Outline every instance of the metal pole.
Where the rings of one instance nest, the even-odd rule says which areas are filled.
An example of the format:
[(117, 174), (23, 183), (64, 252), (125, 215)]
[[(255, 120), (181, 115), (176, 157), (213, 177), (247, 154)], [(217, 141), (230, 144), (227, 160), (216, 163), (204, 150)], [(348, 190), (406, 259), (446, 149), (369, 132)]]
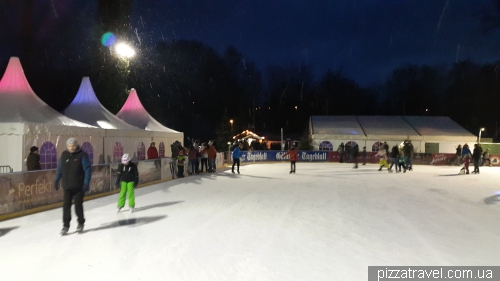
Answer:
[(479, 136), (478, 143), (480, 144), (481, 139), (481, 135), (482, 131), (480, 128), (479, 132)]
[(284, 147), (283, 138), (283, 128), (281, 128), (281, 143), (280, 144), (282, 152)]

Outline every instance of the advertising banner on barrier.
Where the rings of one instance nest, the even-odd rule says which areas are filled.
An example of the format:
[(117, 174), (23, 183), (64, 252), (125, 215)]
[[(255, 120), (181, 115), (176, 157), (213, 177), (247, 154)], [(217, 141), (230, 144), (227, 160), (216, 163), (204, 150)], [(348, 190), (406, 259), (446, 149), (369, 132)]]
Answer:
[(139, 180), (139, 184), (142, 184), (161, 180), (161, 162), (160, 158), (155, 160), (150, 160), (140, 161), (138, 164)]
[[(55, 178), (56, 170), (47, 170), (43, 171), (29, 172), (7, 174), (0, 176), (0, 214), (22, 211), (63, 201), (64, 192), (62, 188), (58, 191), (55, 190), (53, 185)], [(87, 195), (92, 195), (109, 191), (110, 183), (110, 169), (109, 165), (92, 166), (92, 178)]]
[(92, 166), (92, 176), (89, 188), (89, 192), (86, 194), (91, 195), (105, 192), (110, 191), (111, 171), (109, 165), (99, 165), (95, 166)]
[(435, 165), (452, 165), (455, 160), (456, 156), (453, 154), (432, 154), (430, 163), (428, 164)]
[(0, 214), (23, 211), (29, 209), (63, 201), (63, 190), (55, 191), (54, 186), (54, 182), (56, 170), (46, 170), (48, 171), (29, 172), (6, 174), (0, 176)]
[[(241, 162), (261, 162), (284, 161), (289, 161), (289, 156), (284, 156), (286, 153), (286, 151), (242, 151)], [(299, 161), (310, 162), (327, 162), (329, 159), (329, 152), (325, 151), (298, 151)]]
[(173, 166), (172, 165), (172, 158), (161, 158), (161, 179), (163, 180), (172, 179), (172, 170)]

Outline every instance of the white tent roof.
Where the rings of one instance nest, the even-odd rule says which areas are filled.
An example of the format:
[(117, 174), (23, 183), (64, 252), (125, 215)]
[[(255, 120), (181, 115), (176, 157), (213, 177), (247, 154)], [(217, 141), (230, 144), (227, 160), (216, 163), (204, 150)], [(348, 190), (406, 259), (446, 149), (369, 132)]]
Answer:
[(135, 89), (131, 89), (129, 96), (125, 103), (121, 109), (116, 115), (119, 118), (128, 123), (141, 129), (152, 131), (166, 132), (173, 133), (181, 133), (164, 126), (154, 119), (145, 109), (140, 101)]
[(471, 136), (472, 134), (468, 131), (459, 125), (454, 121), (450, 118), (445, 116), (441, 117), (427, 116), (404, 116), (403, 118), (417, 130), (421, 135), (426, 136), (447, 136), (451, 135), (456, 136)]
[(34, 93), (25, 76), (19, 58), (15, 57), (11, 57), (4, 75), (0, 81), (0, 123), (29, 123), (46, 124), (70, 126), (83, 127), (92, 127), (92, 126), (76, 121), (65, 116), (53, 109), (44, 102)]
[(367, 136), (381, 135), (410, 136), (419, 136), (419, 133), (407, 122), (400, 116), (357, 116), (358, 121), (365, 132)]
[(393, 136), (401, 137), (424, 138), (426, 139), (438, 137), (469, 137), (474, 138), (475, 136), (448, 117), (438, 116), (311, 116), (310, 126), (312, 135), (347, 136), (351, 138), (355, 136), (365, 136), (368, 138), (377, 138), (383, 136), (385, 139)]
[(139, 128), (133, 126), (120, 119), (104, 108), (97, 98), (91, 84), (89, 77), (83, 77), (81, 84), (76, 96), (72, 102), (64, 111), (65, 115), (76, 120), (98, 127), (105, 129), (134, 129), (139, 130)]
[(365, 135), (358, 121), (355, 116), (312, 116), (311, 118), (313, 134), (338, 135), (359, 135), (364, 137)]

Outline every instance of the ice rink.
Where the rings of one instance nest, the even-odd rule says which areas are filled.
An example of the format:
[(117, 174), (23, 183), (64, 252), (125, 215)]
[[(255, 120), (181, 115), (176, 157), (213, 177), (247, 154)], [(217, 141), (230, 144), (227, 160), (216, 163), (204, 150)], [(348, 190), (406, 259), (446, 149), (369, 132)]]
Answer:
[[(2, 280), (289, 280), (367, 280), (367, 265), (500, 265), (500, 198), (494, 195), (500, 188), (500, 168), (482, 168), (480, 175), (457, 175), (460, 167), (415, 166), (412, 172), (397, 174), (377, 171), (377, 165), (366, 165), (355, 171), (350, 164), (298, 163), (295, 175), (288, 174), (290, 164), (263, 164), (242, 166), (240, 176), (227, 171), (177, 180), (135, 190), (137, 211), (131, 215), (128, 211), (116, 214), (117, 195), (85, 202), (86, 225), (84, 233), (60, 236), (62, 209), (48, 211), (0, 223), (0, 275)], [(76, 222), (74, 214), (70, 232), (75, 230)]]

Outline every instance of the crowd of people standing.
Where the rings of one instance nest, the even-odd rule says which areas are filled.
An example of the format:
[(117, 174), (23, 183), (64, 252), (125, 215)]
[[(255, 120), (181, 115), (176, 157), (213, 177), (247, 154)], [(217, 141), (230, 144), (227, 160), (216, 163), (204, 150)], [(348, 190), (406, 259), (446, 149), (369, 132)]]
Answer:
[(197, 140), (186, 149), (179, 141), (175, 141), (171, 146), (171, 152), (172, 162), (171, 166), (172, 174), (180, 178), (184, 177), (184, 165), (188, 163), (187, 167), (188, 167), (187, 173), (191, 175), (203, 173), (216, 173), (216, 163), (217, 151), (212, 141), (205, 143), (201, 143)]
[[(379, 146), (378, 151), (375, 157), (379, 159), (379, 172), (385, 167), (389, 172), (393, 172), (392, 168), (395, 166), (396, 172), (401, 172), (402, 167), (404, 172), (413, 170), (412, 162), (414, 150), (410, 139), (403, 142), (402, 146), (394, 145), (390, 151), (388, 145), (385, 141)], [(348, 142), (347, 144), (341, 143), (336, 151), (339, 153), (339, 163), (355, 163), (353, 168), (358, 169), (359, 150), (359, 146), (355, 143)], [(366, 147), (363, 147), (361, 154), (363, 165), (366, 165), (367, 154)], [(390, 158), (390, 167), (388, 161)]]

